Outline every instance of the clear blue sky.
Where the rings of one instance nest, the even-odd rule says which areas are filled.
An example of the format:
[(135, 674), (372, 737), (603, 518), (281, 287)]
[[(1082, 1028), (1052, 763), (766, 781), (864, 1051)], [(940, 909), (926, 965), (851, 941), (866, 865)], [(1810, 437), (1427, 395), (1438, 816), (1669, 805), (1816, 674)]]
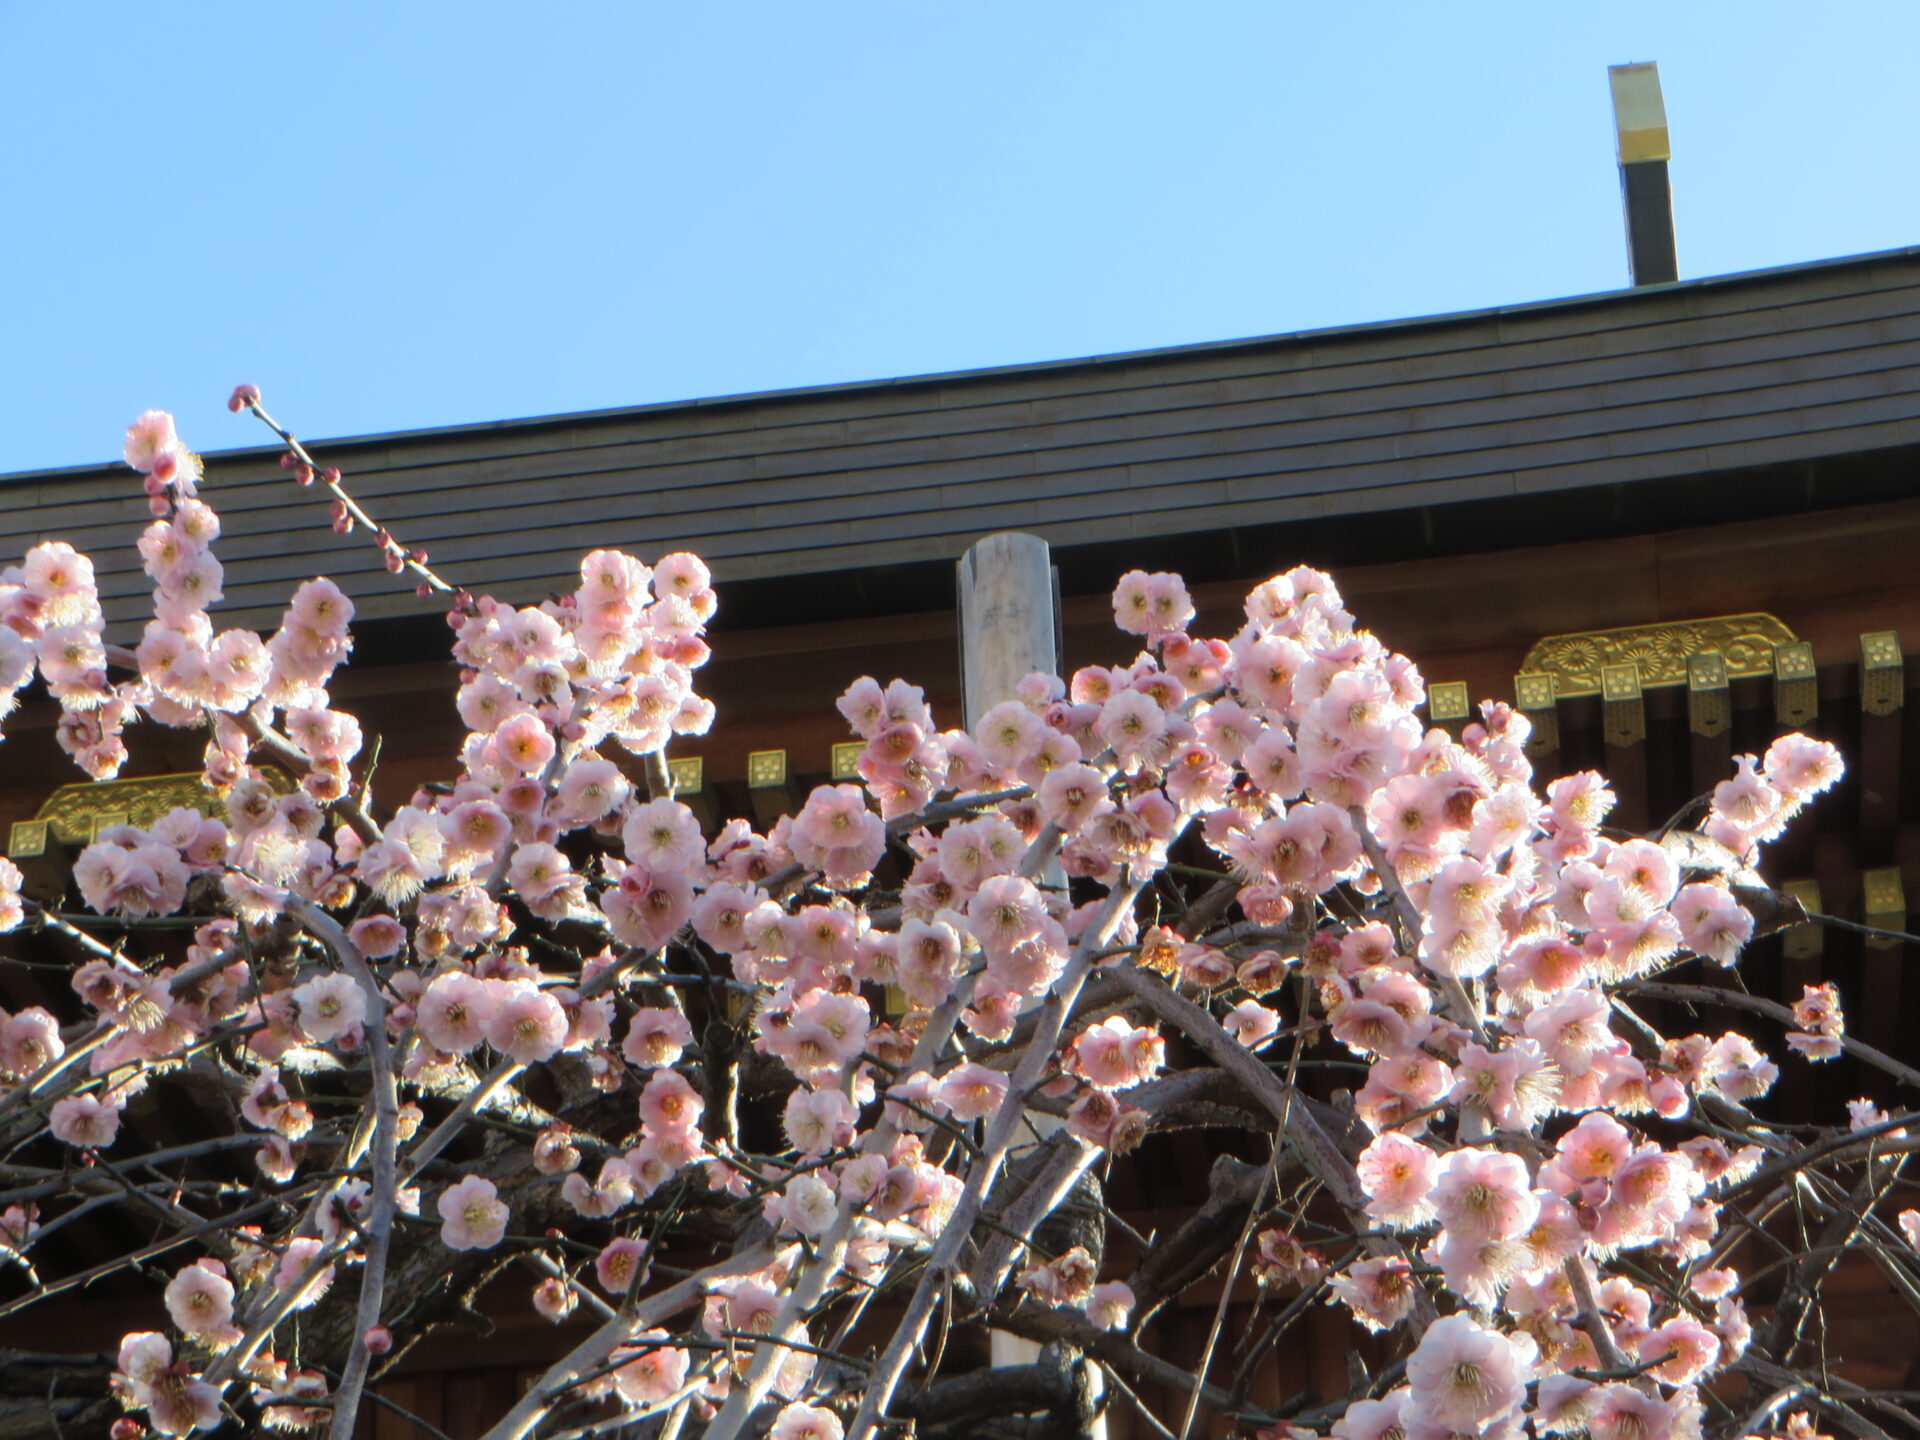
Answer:
[(263, 434), (222, 407), (236, 380), (262, 384), (271, 407), (308, 437), (339, 436), (1054, 358), (1443, 312), (1615, 288), (1626, 280), (1606, 65), (1658, 59), (1672, 126), (1680, 270), (1687, 278), (1920, 243), (1920, 7), (1909, 3), (1511, 5), (1204, 3), (597, 3), (55, 4), (0, 0), (0, 473), (107, 460), (129, 418), (152, 405), (177, 411), (186, 440), (207, 451), (257, 443)]

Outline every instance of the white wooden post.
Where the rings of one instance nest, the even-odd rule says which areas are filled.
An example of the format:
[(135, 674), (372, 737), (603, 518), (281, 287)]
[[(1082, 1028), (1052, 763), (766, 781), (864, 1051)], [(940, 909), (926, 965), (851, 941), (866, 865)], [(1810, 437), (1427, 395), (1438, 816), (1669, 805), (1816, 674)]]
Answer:
[[(1045, 539), (1018, 532), (1002, 532), (977, 541), (958, 563), (959, 614), (963, 708), (969, 731), (992, 706), (1014, 698), (1017, 683), (1032, 671), (1054, 673), (1060, 662), (1050, 550)], [(996, 1330), (990, 1332), (991, 1363), (996, 1367), (1035, 1363), (1042, 1347), (1024, 1338)], [(1065, 885), (1057, 861), (1040, 878), (1043, 884)], [(1052, 1116), (1032, 1116), (1042, 1135), (1060, 1125)], [(1106, 1440), (1105, 1415), (1095, 1422), (1094, 1440)]]
[(963, 705), (969, 730), (994, 705), (1013, 698), (1018, 681), (1034, 670), (1054, 672), (1058, 659), (1049, 545), (1037, 536), (1005, 531), (982, 539), (969, 549), (958, 564)]

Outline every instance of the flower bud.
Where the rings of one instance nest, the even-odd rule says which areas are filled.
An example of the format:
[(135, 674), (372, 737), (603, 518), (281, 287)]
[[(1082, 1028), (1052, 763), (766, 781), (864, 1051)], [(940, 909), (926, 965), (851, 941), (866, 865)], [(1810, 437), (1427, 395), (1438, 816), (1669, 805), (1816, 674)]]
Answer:
[(258, 404), (261, 397), (260, 388), (254, 385), (243, 383), (235, 387), (229, 398), (228, 407), (231, 412), (237, 413), (246, 408)]
[(369, 1355), (380, 1356), (387, 1354), (393, 1347), (393, 1336), (389, 1328), (383, 1325), (375, 1325), (366, 1331), (363, 1338)]

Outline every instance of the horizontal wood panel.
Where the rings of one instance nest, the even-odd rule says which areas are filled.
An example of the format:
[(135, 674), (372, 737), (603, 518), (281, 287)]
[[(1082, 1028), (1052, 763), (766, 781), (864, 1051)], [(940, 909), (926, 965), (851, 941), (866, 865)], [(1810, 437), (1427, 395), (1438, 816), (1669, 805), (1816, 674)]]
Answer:
[[(1500, 426), (1452, 426), (1445, 433), (1375, 436), (1295, 450), (1275, 444), (1190, 456), (1149, 457), (1126, 465), (1038, 474), (1023, 464), (1011, 474), (951, 474), (948, 466), (895, 475), (866, 495), (860, 512), (851, 516), (842, 497), (806, 500), (803, 489), (787, 484), (717, 487), (708, 506), (665, 508), (657, 496), (627, 492), (497, 512), (473, 511), (399, 530), (407, 541), (430, 544), (438, 557), (469, 560), (531, 543), (563, 552), (587, 532), (600, 544), (673, 543), (722, 532), (792, 538), (798, 528), (841, 520), (868, 534), (876, 522), (919, 534), (946, 515), (969, 527), (954, 511), (989, 504), (1066, 499), (1130, 508), (1174, 500), (1170, 487), (1246, 480), (1234, 491), (1259, 496), (1345, 490), (1345, 477), (1366, 474), (1380, 484), (1576, 464), (1594, 458), (1591, 440), (1600, 442), (1602, 458), (1678, 451), (1672, 432), (1683, 427), (1694, 445), (1723, 446), (1759, 438), (1854, 428), (1864, 420), (1898, 420), (1920, 412), (1920, 364), (1886, 371), (1640, 407), (1637, 417), (1651, 422), (1638, 428), (1610, 428), (1608, 412), (1598, 410)], [(223, 536), (219, 553), (236, 579), (248, 559), (286, 556), (286, 532), (244, 531)], [(138, 559), (123, 548), (102, 554), (101, 578)]]
[[(356, 493), (381, 502), (392, 518), (501, 501), (433, 492), (497, 486), (535, 502), (551, 498), (537, 484), (548, 477), (607, 489), (625, 483), (654, 490), (710, 487), (739, 480), (958, 461), (1131, 438), (1222, 433), (1271, 422), (1293, 431), (1278, 443), (1306, 446), (1341, 434), (1318, 432), (1312, 422), (1351, 415), (1364, 433), (1397, 427), (1458, 425), (1592, 407), (1623, 407), (1681, 395), (1728, 391), (1913, 363), (1909, 342), (1920, 336), (1920, 290), (1877, 318), (1821, 312), (1819, 325), (1802, 331), (1790, 322), (1805, 306), (1783, 305), (1768, 311), (1760, 347), (1723, 334), (1704, 344), (1675, 326), (1664, 347), (1564, 365), (1520, 348), (1492, 355), (1503, 363), (1465, 377), (1409, 381), (1402, 372), (1375, 388), (1343, 367), (1323, 368), (1266, 397), (1182, 394), (1194, 388), (1171, 378), (1148, 395), (1103, 391), (1111, 407), (1090, 418), (1102, 423), (1124, 417), (1124, 427), (1101, 423), (1089, 435), (1060, 420), (1024, 430), (1016, 422), (985, 425), (986, 436), (955, 428), (963, 416), (919, 411), (924, 446), (838, 445), (846, 426), (800, 426), (776, 443), (772, 429), (744, 429), (723, 437), (727, 451), (708, 454), (663, 444), (664, 436), (622, 446), (601, 445), (579, 428), (540, 453), (464, 453), (435, 437), (361, 457), (353, 468)], [(252, 458), (241, 473), (218, 472), (216, 490), (236, 532), (249, 524), (248, 509), (276, 512), (251, 523), (278, 526), (279, 512), (308, 501), (275, 467)], [(70, 487), (63, 497), (64, 521), (75, 528), (89, 500), (108, 507), (113, 523), (144, 517), (143, 506), (123, 471), (89, 497)], [(1903, 347), (1895, 354), (1868, 353), (1884, 345)], [(8, 534), (9, 516), (0, 510), (0, 535)], [(1615, 387), (1595, 395), (1584, 393), (1602, 382)], [(1613, 336), (1582, 336), (1591, 347)], [(1426, 416), (1434, 408), (1455, 420)]]
[[(952, 556), (981, 532), (1023, 524), (1064, 545), (1698, 473), (1907, 441), (1920, 411), (1920, 251), (1519, 309), (1089, 361), (347, 442), (327, 449), (351, 471), (354, 491), (409, 545), (425, 545), (458, 583), (522, 596), (569, 583), (581, 549), (612, 544), (648, 555), (692, 547), (725, 579), (811, 573)], [(340, 540), (327, 529), (324, 492), (293, 487), (265, 452), (214, 459), (209, 488), (226, 519), (227, 623), (271, 624), (295, 581), (321, 568), (384, 614), (427, 608), (382, 569), (365, 536)], [(56, 533), (96, 556), (113, 615), (137, 615), (147, 585), (131, 542), (147, 517), (125, 470), (22, 477), (0, 488), (0, 549)]]

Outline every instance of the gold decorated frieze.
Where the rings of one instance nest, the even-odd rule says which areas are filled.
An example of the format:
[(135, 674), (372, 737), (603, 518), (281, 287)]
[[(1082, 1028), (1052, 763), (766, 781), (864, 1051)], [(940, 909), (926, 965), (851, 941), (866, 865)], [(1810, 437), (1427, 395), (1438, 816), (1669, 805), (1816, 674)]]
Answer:
[(142, 827), (150, 826), (175, 808), (187, 808), (215, 818), (225, 813), (222, 802), (202, 784), (200, 773), (177, 774), (64, 785), (55, 790), (41, 806), (35, 818), (46, 823), (54, 838), (66, 844), (89, 844), (103, 823), (127, 823)]
[[(53, 791), (31, 820), (13, 824), (8, 853), (17, 859), (43, 854), (49, 839), (68, 845), (91, 844), (100, 830), (119, 823), (147, 828), (176, 808), (190, 809), (212, 818), (224, 816), (224, 801), (203, 784), (200, 771), (63, 785)], [(274, 789), (283, 793), (292, 788), (292, 780), (274, 767), (263, 767), (262, 772)]]
[(1640, 689), (1688, 685), (1692, 657), (1710, 653), (1719, 655), (1726, 680), (1773, 676), (1776, 647), (1795, 643), (1797, 636), (1772, 614), (1754, 613), (1548, 636), (1535, 643), (1519, 670), (1527, 675), (1551, 675), (1556, 699), (1603, 694), (1608, 670), (1618, 675), (1629, 665), (1636, 671)]

